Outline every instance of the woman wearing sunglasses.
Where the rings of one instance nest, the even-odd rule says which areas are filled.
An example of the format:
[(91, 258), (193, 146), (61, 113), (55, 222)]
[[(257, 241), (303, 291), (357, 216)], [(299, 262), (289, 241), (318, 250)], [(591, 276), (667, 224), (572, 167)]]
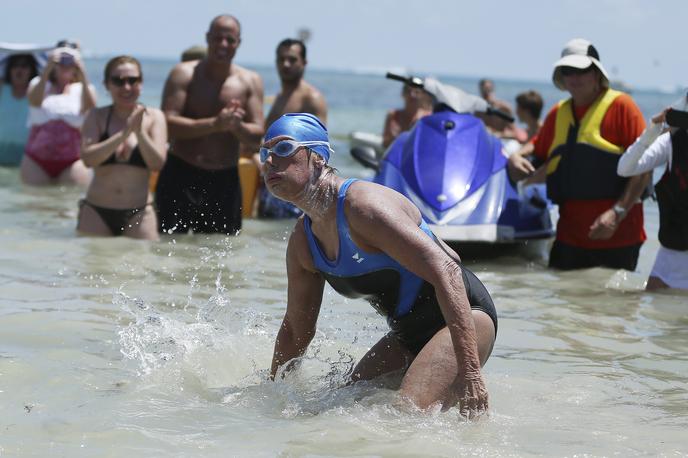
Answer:
[(480, 369), (490, 355), (496, 335), (497, 317), (490, 295), (476, 276), (463, 267), (457, 254), (434, 236), (414, 205), (395, 191), (373, 183), (339, 178), (327, 164), (331, 153), (326, 129), (314, 115), (290, 112), (270, 125), (260, 152), (266, 186), (276, 196), (299, 207), (305, 213), (297, 221), (287, 247), (288, 300), (286, 312), (276, 340), (271, 370), (271, 377), (292, 368), (291, 360), (303, 355), (314, 336), (326, 280), (337, 292), (351, 298), (365, 298), (387, 321), (392, 330), (366, 353), (351, 374), (352, 383), (394, 373), (403, 373), (401, 395), (423, 409), (439, 404), (445, 409), (459, 403), (463, 414), (471, 416), (487, 410), (487, 393)]
[(162, 111), (138, 103), (143, 81), (141, 66), (138, 60), (129, 56), (118, 56), (107, 62), (104, 73), (104, 83), (112, 99), (112, 105), (92, 110), (86, 118), (83, 129), (82, 158), (87, 167), (94, 168), (94, 177), (88, 189), (85, 199), (81, 200), (77, 229), (82, 233), (96, 235), (125, 236), (144, 239), (158, 239), (157, 218), (152, 204), (153, 199), (149, 189), (149, 172), (161, 170), (166, 157), (167, 131)]
[(21, 166), (21, 177), (25, 183), (33, 185), (70, 184), (87, 185), (91, 175), (80, 160), (81, 127), (86, 113), (95, 106), (95, 89), (89, 84), (86, 71), (76, 43), (64, 40), (59, 42), (51, 54), (47, 64), (40, 76), (33, 79), (29, 85), (28, 98), (30, 104), (29, 115), (30, 132)]

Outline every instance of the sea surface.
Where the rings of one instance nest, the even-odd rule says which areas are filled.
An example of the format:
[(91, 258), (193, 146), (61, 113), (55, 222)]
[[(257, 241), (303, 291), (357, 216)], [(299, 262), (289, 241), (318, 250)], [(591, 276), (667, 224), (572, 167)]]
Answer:
[[(484, 371), (491, 402), (490, 416), (471, 423), (462, 420), (455, 408), (445, 412), (418, 412), (399, 405), (395, 391), (371, 385), (343, 386), (348, 370), (386, 331), (386, 324), (366, 302), (344, 299), (327, 287), (315, 338), (299, 370), (276, 382), (267, 381), (274, 341), (286, 304), (285, 248), (293, 220), (246, 220), (240, 236), (165, 236), (157, 242), (74, 236), (78, 200), (83, 192), (67, 188), (34, 189), (20, 185), (17, 169), (0, 169), (0, 456), (118, 457), (159, 456), (181, 457), (460, 456), (688, 456), (688, 295), (675, 292), (646, 293), (643, 289), (657, 249), (657, 207), (653, 201), (646, 202), (647, 239), (636, 273), (599, 268), (565, 273), (546, 269), (547, 242), (500, 250), (460, 250), (468, 266), (478, 274), (493, 296), (500, 318), (498, 340)], [(399, 85), (380, 76), (311, 70), (306, 77), (327, 96), (335, 151), (334, 164), (343, 176), (371, 176), (348, 156), (348, 132), (355, 130), (381, 132), (385, 110), (401, 104)], [(145, 76), (144, 103), (158, 106), (164, 78), (174, 62), (148, 59), (143, 62)], [(511, 101), (519, 91), (533, 88), (543, 93), (548, 107), (562, 96), (548, 82), (496, 81), (498, 97)], [(647, 117), (677, 98), (677, 94), (638, 90), (632, 94)], [(87, 61), (91, 78), (98, 87), (100, 105), (108, 102), (100, 82), (104, 59)], [(279, 86), (273, 68), (255, 67), (265, 80), (266, 95), (275, 94)], [(473, 92), (478, 78), (444, 78), (439, 78)]]

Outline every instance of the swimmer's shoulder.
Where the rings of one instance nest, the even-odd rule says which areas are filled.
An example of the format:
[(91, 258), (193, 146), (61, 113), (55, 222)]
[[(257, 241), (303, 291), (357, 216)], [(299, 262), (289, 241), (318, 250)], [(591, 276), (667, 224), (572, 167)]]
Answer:
[(297, 220), (290, 235), (287, 248), (287, 258), (288, 262), (295, 262), (304, 269), (310, 272), (316, 272), (311, 253), (308, 238), (306, 234), (305, 227), (304, 215), (301, 215)]

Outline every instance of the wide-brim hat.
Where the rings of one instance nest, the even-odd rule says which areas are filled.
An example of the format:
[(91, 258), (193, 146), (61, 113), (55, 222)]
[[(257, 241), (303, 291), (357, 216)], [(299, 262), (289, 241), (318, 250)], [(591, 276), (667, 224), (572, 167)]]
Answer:
[(601, 63), (598, 51), (589, 41), (581, 38), (576, 38), (567, 43), (561, 53), (561, 58), (555, 62), (552, 79), (555, 86), (564, 91), (563, 76), (561, 73), (561, 67), (572, 67), (580, 69), (588, 68), (590, 65), (594, 65), (600, 72), (603, 78), (602, 82), (605, 87), (609, 87), (609, 78), (607, 72)]

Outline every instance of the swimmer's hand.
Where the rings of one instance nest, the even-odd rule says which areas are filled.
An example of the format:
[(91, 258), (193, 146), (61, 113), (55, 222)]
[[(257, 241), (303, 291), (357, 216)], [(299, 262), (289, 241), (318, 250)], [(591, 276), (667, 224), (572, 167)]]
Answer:
[(454, 388), (455, 392), (458, 397), (458, 402), (461, 415), (468, 419), (475, 419), (488, 411), (488, 394), (481, 372), (473, 374), (466, 374), (458, 376), (454, 383)]
[(590, 227), (588, 237), (593, 240), (606, 240), (612, 237), (616, 231), (620, 223), (620, 219), (614, 209), (608, 209), (597, 217)]

